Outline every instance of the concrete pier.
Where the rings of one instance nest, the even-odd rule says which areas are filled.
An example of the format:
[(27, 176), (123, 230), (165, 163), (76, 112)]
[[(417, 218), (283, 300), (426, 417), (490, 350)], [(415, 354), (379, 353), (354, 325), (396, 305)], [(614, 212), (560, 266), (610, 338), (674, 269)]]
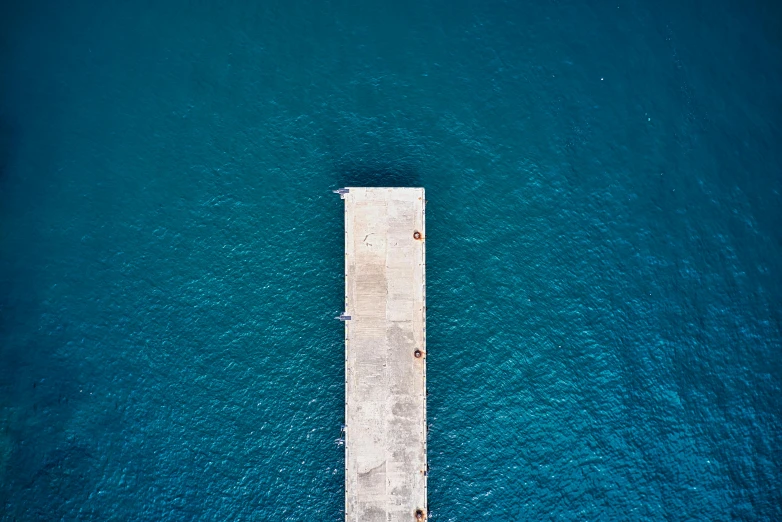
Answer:
[(345, 387), (345, 498), (346, 522), (389, 522), (425, 520), (427, 515), (425, 287), (425, 205), (424, 188), (349, 188), (339, 190), (345, 202), (345, 339), (346, 382)]

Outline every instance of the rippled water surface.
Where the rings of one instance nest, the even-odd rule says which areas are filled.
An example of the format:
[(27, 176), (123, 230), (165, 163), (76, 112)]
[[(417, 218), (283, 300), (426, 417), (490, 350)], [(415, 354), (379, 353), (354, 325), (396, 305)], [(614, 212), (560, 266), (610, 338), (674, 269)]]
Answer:
[(332, 318), (342, 309), (342, 202), (330, 190), (347, 185), (416, 185), (427, 190), (429, 450), (432, 521), (646, 520), (782, 520), (782, 308), (782, 138), (782, 14), (776, 2), (498, 1), (48, 2), (33, 0), (0, 6), (0, 520), (250, 520), (337, 521), (343, 519), (343, 349), (341, 324)]

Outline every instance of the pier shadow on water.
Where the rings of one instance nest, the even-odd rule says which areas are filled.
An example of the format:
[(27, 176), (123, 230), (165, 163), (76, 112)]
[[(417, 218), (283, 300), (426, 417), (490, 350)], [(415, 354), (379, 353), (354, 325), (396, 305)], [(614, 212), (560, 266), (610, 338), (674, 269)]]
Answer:
[(419, 169), (411, 163), (405, 162), (397, 162), (384, 159), (366, 161), (337, 163), (335, 166), (336, 182), (335, 186), (376, 187), (419, 187), (422, 183)]

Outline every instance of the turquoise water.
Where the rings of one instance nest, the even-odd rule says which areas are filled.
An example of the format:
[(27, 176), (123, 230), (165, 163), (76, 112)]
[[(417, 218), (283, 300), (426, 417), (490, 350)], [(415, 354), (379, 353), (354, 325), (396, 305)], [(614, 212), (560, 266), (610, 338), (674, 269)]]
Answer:
[(780, 111), (782, 107), (782, 12), (773, 2), (579, 2), (338, 1), (310, 2), (31, 2), (0, 7), (0, 520), (254, 520), (335, 521), (343, 518), (343, 359), (342, 326), (332, 318), (342, 310), (342, 202), (330, 190), (347, 185), (413, 185), (426, 187), (430, 502), (432, 520), (782, 520), (782, 276)]

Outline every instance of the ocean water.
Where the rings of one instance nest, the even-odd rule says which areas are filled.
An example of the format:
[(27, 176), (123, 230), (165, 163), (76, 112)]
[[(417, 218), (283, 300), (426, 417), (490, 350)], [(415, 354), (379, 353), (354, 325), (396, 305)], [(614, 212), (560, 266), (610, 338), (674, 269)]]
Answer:
[(342, 201), (329, 191), (347, 185), (420, 185), (427, 189), (429, 446), (431, 521), (646, 520), (782, 520), (782, 36), (782, 8), (774, 1), (408, 1), (28, 1), (0, 6), (0, 520), (244, 520), (337, 521), (343, 519), (343, 349), (341, 324), (332, 318), (342, 310)]

